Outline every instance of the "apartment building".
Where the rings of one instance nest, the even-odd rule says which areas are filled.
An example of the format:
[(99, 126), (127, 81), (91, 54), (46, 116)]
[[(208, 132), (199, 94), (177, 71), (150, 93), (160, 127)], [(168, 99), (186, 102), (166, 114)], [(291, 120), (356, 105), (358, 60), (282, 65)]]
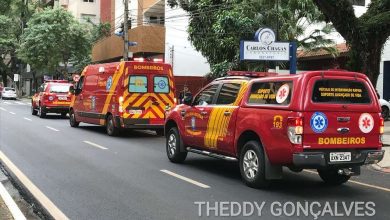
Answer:
[(89, 20), (95, 24), (100, 23), (100, 19), (101, 3), (104, 2), (110, 2), (110, 0), (46, 0), (46, 3), (54, 6), (58, 6), (57, 5), (62, 7), (68, 11), (77, 19), (82, 22), (85, 22)]
[[(164, 24), (165, 14), (165, 0), (131, 0), (129, 3), (129, 16), (131, 27), (128, 31), (129, 41), (137, 44), (129, 47), (130, 57), (141, 57), (164, 58), (165, 48), (165, 28)], [(110, 36), (101, 40), (94, 45), (92, 53), (92, 60), (95, 62), (107, 62), (120, 60), (123, 56), (124, 41), (122, 37), (114, 34), (120, 30), (121, 25), (124, 21), (124, 9), (123, 0), (119, 0), (105, 1), (101, 0), (100, 11), (103, 22), (110, 22), (112, 27)]]

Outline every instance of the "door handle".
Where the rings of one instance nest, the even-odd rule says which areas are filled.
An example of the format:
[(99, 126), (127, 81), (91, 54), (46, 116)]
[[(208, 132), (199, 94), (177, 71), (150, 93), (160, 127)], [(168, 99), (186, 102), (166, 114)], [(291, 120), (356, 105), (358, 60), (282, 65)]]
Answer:
[(343, 127), (342, 128), (338, 128), (337, 131), (340, 133), (344, 134), (349, 132), (351, 130), (349, 128)]
[(231, 114), (231, 112), (225, 111), (224, 114), (226, 116), (230, 116)]
[(201, 111), (201, 115), (207, 115), (207, 111)]
[(181, 111), (181, 116), (184, 117), (186, 113), (186, 111), (184, 110)]

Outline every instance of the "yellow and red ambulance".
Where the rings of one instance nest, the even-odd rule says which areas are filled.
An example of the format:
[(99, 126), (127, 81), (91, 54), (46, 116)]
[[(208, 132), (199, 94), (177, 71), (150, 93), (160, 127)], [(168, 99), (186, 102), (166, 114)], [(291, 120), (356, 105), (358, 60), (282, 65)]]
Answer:
[(70, 107), (70, 126), (77, 127), (81, 122), (106, 126), (107, 134), (111, 136), (115, 136), (122, 130), (126, 128), (135, 129), (146, 129), (155, 130), (157, 134), (162, 135), (164, 131), (165, 110), (175, 106), (175, 91), (174, 80), (171, 65), (157, 61), (146, 61), (142, 59), (131, 61), (90, 65), (85, 68), (82, 73), (79, 81), (71, 91), (74, 95)]

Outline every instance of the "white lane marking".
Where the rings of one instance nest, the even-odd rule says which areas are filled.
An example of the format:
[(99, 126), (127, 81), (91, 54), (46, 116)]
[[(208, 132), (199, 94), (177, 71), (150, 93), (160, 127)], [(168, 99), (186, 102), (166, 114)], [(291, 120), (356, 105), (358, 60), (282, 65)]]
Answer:
[(4, 111), (8, 111), (7, 110), (1, 107), (0, 106), (0, 110)]
[(0, 149), (0, 159), (3, 163), (16, 177), (22, 184), (34, 197), (43, 207), (44, 209), (48, 211), (51, 216), (55, 219), (62, 219), (66, 220), (69, 219), (58, 207), (35, 186), (28, 177), (21, 172)]
[(26, 105), (24, 103), (17, 101), (18, 102), (14, 102), (20, 105)]
[(180, 175), (175, 173), (168, 170), (159, 170), (164, 173), (172, 176), (187, 182), (193, 184), (202, 188), (209, 188), (211, 187), (207, 185), (191, 179)]
[(8, 113), (15, 115), (17, 113), (11, 112)]
[(26, 218), (21, 211), (6, 189), (2, 183), (0, 181), (0, 195), (3, 200), (8, 208), (12, 215), (15, 220), (26, 220)]
[(12, 103), (6, 102), (2, 102), (5, 104), (10, 105)]
[(58, 132), (59, 130), (56, 129), (49, 126), (46, 126), (46, 128), (47, 128), (54, 131)]
[(32, 119), (24, 117), (24, 119), (28, 121), (32, 121)]
[[(365, 183), (357, 181), (351, 180), (348, 181), (348, 182), (363, 186), (376, 189), (381, 190), (388, 192), (390, 192), (390, 189), (388, 188), (378, 186)], [(317, 172), (309, 170), (304, 170), (305, 172), (313, 174), (318, 174)]]
[(86, 141), (82, 141), (85, 143), (98, 148), (104, 150), (106, 150), (109, 149), (98, 144), (92, 143), (94, 142)]

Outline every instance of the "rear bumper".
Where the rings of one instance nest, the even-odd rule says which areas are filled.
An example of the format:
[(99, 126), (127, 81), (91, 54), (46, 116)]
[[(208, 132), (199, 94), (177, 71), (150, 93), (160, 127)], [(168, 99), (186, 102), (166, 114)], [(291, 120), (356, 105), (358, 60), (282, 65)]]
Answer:
[(69, 111), (69, 106), (43, 106), (43, 110), (47, 113), (68, 113)]
[(131, 119), (127, 118), (125, 119), (118, 116), (115, 117), (117, 125), (121, 125), (122, 128), (135, 129), (148, 129), (155, 130), (164, 129), (164, 124), (150, 124), (150, 121), (147, 119)]
[(343, 168), (341, 167), (361, 166), (361, 165), (377, 163), (383, 159), (384, 154), (384, 150), (363, 150), (359, 151), (353, 151), (351, 157), (352, 155), (351, 161), (345, 162), (330, 162), (329, 157), (329, 152), (322, 152), (318, 151), (314, 152), (305, 152), (297, 153), (293, 154), (293, 162), (294, 166), (304, 168), (315, 168), (334, 167)]
[(15, 94), (10, 94), (4, 93), (6, 94), (2, 94), (1, 97), (6, 98), (17, 98), (17, 95)]

